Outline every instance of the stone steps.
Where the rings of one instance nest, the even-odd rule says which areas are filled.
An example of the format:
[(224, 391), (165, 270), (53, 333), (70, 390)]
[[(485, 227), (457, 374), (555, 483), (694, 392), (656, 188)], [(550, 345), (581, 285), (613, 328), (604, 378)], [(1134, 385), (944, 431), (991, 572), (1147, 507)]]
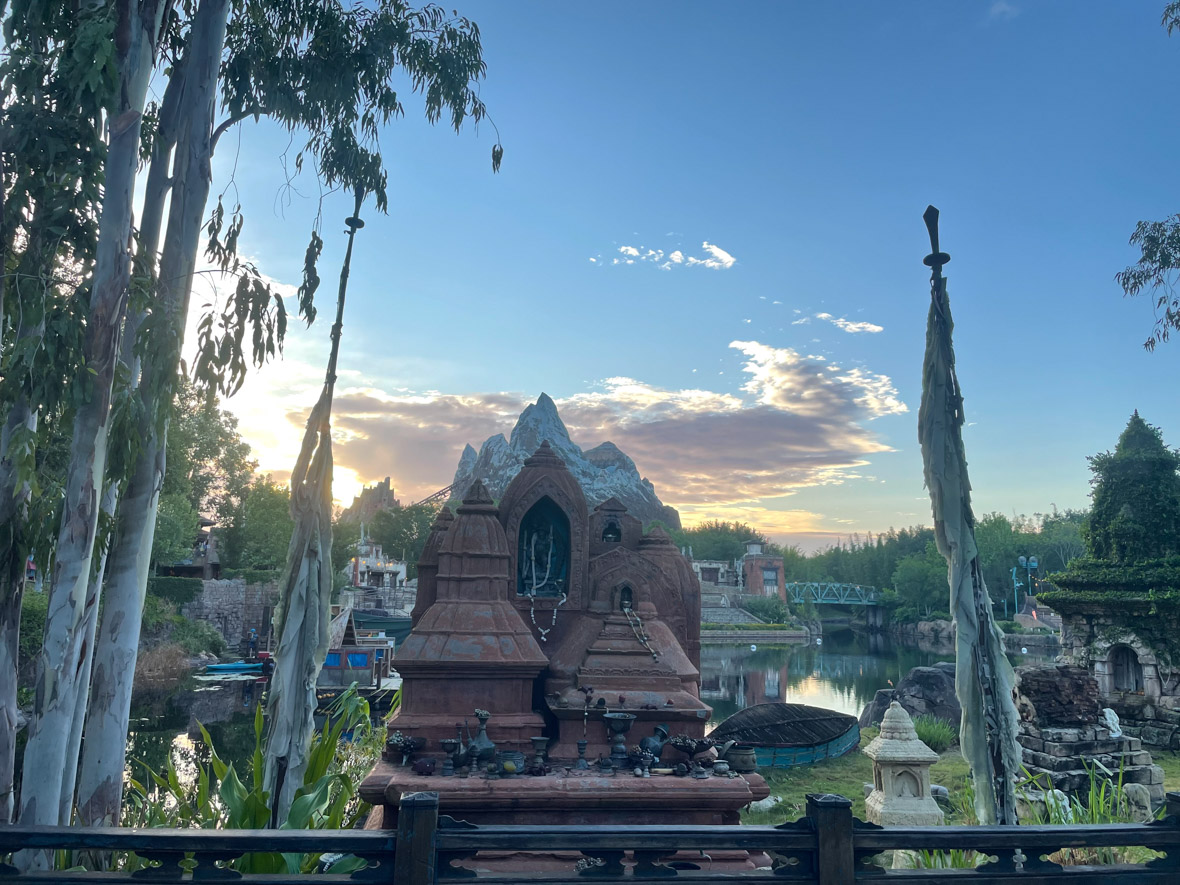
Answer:
[(765, 623), (763, 620), (740, 608), (726, 607), (702, 607), (701, 614), (702, 623), (745, 624), (752, 624)]

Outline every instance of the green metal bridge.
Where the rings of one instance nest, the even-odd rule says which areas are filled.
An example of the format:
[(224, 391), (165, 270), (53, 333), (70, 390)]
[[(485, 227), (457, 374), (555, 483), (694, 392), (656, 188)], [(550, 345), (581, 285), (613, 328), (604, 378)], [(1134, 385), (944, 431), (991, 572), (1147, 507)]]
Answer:
[(876, 588), (863, 585), (825, 582), (788, 582), (785, 586), (787, 594), (792, 602), (799, 603), (810, 601), (815, 604), (831, 604), (875, 606), (879, 604), (879, 592)]

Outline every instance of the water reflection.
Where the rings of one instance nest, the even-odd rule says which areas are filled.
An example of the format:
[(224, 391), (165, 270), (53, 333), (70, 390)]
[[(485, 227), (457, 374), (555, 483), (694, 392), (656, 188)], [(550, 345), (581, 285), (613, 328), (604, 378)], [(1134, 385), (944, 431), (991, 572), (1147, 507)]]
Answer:
[[(913, 667), (954, 660), (953, 648), (923, 649), (902, 644), (883, 634), (867, 635), (845, 630), (825, 635), (822, 645), (793, 646), (737, 645), (703, 645), (701, 656), (701, 698), (714, 708), (712, 723), (718, 723), (739, 710), (755, 704), (774, 702), (801, 703), (858, 715), (878, 689), (896, 685)], [(1033, 656), (1016, 656), (1013, 664), (1033, 662)]]

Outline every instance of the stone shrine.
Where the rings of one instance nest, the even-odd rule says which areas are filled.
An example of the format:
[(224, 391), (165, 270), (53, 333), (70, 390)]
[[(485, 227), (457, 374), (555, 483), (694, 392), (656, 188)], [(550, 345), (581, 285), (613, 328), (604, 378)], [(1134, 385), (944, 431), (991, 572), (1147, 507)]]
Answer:
[[(624, 723), (626, 747), (632, 748), (662, 725), (672, 734), (701, 739), (711, 710), (699, 697), (700, 587), (688, 561), (658, 526), (647, 533), (621, 502), (611, 497), (590, 512), (579, 484), (547, 442), (542, 442), (494, 505), (482, 482), (473, 483), (452, 520), (445, 509), (433, 526), (419, 563), (418, 594), (411, 633), (392, 661), (403, 679), (401, 708), (388, 724), (389, 732), (422, 741), (418, 756), (444, 760), (443, 741), (452, 741), (465, 720), (474, 734), (476, 708), (488, 711), (487, 735), (500, 751), (524, 753), (531, 761), (537, 743), (547, 747), (548, 774), (533, 776), (486, 777), (480, 768), (466, 777), (420, 776), (394, 759), (382, 760), (361, 786), (361, 797), (383, 810), (383, 826), (394, 826), (401, 795), (420, 790), (438, 791), (441, 811), (477, 823), (739, 823), (739, 808), (770, 793), (760, 775), (693, 778), (659, 774), (638, 779), (628, 770), (599, 770), (598, 762), (611, 752), (610, 724)], [(590, 768), (578, 768), (579, 748)]]
[(863, 751), (873, 762), (873, 789), (865, 799), (866, 814), (868, 821), (884, 826), (923, 826), (944, 824), (944, 814), (931, 794), (930, 767), (941, 757), (919, 739), (910, 716), (898, 702), (894, 701), (886, 711), (881, 722), (879, 734)]

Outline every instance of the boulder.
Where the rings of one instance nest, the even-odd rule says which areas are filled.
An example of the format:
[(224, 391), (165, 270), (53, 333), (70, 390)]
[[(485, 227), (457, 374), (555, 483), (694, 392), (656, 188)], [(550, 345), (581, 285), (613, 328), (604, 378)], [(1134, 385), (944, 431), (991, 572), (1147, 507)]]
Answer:
[(1064, 664), (1017, 667), (1016, 698), (1018, 711), (1022, 720), (1041, 728), (1051, 727), (1091, 725), (1099, 722), (1101, 710), (1097, 681), (1086, 668)]
[(954, 676), (955, 666), (953, 662), (941, 662), (933, 666), (913, 668), (895, 688), (878, 690), (872, 701), (866, 706), (859, 719), (861, 728), (879, 724), (891, 702), (895, 700), (913, 717), (925, 714), (930, 714), (958, 725), (961, 717), (961, 708), (955, 694)]

